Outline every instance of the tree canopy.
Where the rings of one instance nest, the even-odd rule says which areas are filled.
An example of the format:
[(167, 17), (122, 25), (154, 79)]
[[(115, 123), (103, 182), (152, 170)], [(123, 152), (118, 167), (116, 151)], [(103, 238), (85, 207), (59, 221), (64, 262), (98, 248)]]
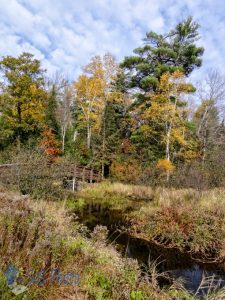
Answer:
[[(77, 164), (98, 169), (102, 176), (109, 174), (114, 178), (130, 182), (138, 180), (152, 180), (152, 178), (171, 180), (185, 167), (190, 168), (194, 163), (199, 164), (198, 171), (204, 169), (206, 174), (211, 174), (210, 166), (219, 168), (223, 174), (221, 159), (225, 142), (223, 103), (225, 93), (224, 84), (225, 78), (216, 71), (211, 71), (205, 79), (200, 78), (200, 84), (195, 88), (188, 77), (193, 71), (201, 66), (204, 49), (197, 44), (199, 26), (190, 16), (167, 33), (159, 34), (151, 31), (146, 34), (144, 45), (134, 50), (134, 55), (126, 57), (120, 64), (112, 54), (96, 55), (83, 67), (78, 77), (71, 80), (65, 79), (61, 73), (50, 78), (46, 76), (39, 60), (29, 53), (23, 53), (17, 57), (9, 56), (3, 57), (0, 61), (1, 82), (0, 87), (0, 154), (8, 155), (8, 150), (16, 146), (17, 152), (24, 147), (37, 149), (39, 154), (46, 154), (50, 165), (64, 159)], [(195, 102), (191, 101), (190, 94), (195, 94)]]

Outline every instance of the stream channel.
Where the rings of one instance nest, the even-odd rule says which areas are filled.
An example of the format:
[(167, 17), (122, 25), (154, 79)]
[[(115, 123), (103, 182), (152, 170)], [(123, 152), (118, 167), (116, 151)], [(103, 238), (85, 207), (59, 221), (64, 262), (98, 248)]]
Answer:
[[(225, 286), (225, 269), (222, 265), (210, 263), (201, 263), (197, 262), (187, 254), (183, 253), (176, 249), (170, 249), (159, 246), (149, 241), (143, 240), (129, 235), (125, 230), (130, 226), (124, 219), (121, 210), (114, 210), (104, 206), (99, 203), (91, 203), (86, 205), (81, 211), (75, 211), (75, 213), (79, 218), (79, 222), (87, 226), (88, 229), (92, 231), (96, 225), (106, 226), (109, 232), (109, 240), (115, 245), (117, 250), (121, 252), (123, 256), (129, 257), (137, 260), (142, 270), (146, 270), (146, 266), (150, 265), (148, 261), (157, 263), (157, 268), (159, 272), (167, 272), (170, 276), (170, 278), (181, 280), (186, 289), (190, 291), (194, 294), (197, 290), (201, 299), (208, 290), (208, 285), (213, 283), (213, 286), (220, 288)], [(203, 286), (199, 289), (203, 276), (209, 277), (207, 286)], [(162, 286), (168, 284), (170, 280), (163, 278), (159, 279), (159, 285)]]

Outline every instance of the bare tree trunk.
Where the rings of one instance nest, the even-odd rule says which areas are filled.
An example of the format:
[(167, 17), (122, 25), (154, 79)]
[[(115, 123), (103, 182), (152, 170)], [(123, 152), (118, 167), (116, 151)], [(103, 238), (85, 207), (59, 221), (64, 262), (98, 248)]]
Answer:
[[(166, 158), (170, 163), (170, 145), (171, 129), (171, 123), (167, 124), (166, 127), (167, 131), (166, 136)], [(167, 174), (167, 183), (169, 180), (170, 176), (170, 172), (168, 169)]]
[(77, 137), (77, 130), (75, 130), (74, 133), (73, 138), (74, 143), (75, 142)]
[(202, 152), (203, 150), (202, 161), (203, 166), (205, 162), (206, 153), (207, 143), (207, 138), (206, 134), (204, 134), (203, 139), (203, 145)]
[(89, 124), (87, 126), (87, 148), (90, 149), (91, 145), (91, 128)]
[(66, 128), (64, 127), (62, 127), (62, 151), (64, 154), (65, 146), (65, 142)]
[(75, 189), (75, 188), (77, 184), (77, 167), (75, 164), (74, 169), (73, 180), (73, 184), (72, 189), (74, 193)]
[(167, 127), (166, 140), (166, 158), (169, 162), (170, 160), (170, 145), (171, 129), (171, 124), (170, 124), (165, 127)]

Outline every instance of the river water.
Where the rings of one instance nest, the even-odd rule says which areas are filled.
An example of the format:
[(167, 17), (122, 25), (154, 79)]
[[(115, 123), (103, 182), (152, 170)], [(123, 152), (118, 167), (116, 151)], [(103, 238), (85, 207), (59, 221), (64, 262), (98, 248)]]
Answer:
[(171, 283), (173, 279), (182, 281), (184, 287), (194, 294), (197, 292), (201, 299), (206, 294), (210, 286), (220, 288), (225, 286), (225, 268), (221, 265), (208, 263), (198, 263), (186, 253), (182, 253), (176, 249), (169, 249), (156, 245), (151, 242), (130, 236), (126, 231), (126, 227), (130, 227), (123, 218), (122, 212), (117, 210), (111, 210), (107, 207), (103, 207), (99, 202), (94, 204), (88, 204), (84, 209), (75, 212), (78, 216), (81, 223), (85, 225), (92, 231), (96, 225), (102, 225), (107, 227), (109, 232), (109, 239), (123, 255), (130, 258), (137, 259), (143, 271), (151, 273), (151, 266), (157, 263), (157, 268), (158, 272), (165, 272), (170, 276), (171, 281), (162, 277), (159, 283), (162, 286)]

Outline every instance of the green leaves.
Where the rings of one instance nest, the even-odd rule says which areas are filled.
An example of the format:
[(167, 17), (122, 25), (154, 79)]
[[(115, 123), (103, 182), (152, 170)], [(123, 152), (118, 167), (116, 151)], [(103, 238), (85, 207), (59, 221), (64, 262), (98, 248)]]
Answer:
[(156, 87), (158, 84), (158, 79), (156, 77), (152, 76), (148, 76), (144, 77), (142, 80), (141, 78), (140, 84), (143, 89), (146, 89), (150, 87), (151, 86), (152, 86)]
[(143, 295), (141, 290), (136, 291), (132, 290), (130, 295), (130, 299), (133, 300), (142, 300), (143, 299)]

